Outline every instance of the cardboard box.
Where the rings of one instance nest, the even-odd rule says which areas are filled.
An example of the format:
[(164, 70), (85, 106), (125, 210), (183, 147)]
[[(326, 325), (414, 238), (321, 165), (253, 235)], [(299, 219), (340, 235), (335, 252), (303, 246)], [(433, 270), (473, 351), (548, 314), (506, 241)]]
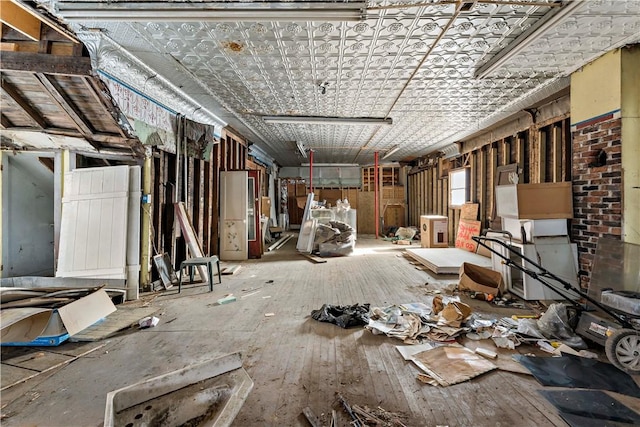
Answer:
[(446, 216), (432, 215), (425, 215), (420, 217), (421, 247), (426, 248), (448, 247), (448, 219)]
[(569, 219), (573, 217), (572, 193), (572, 182), (560, 182), (558, 183), (518, 184), (496, 186), (496, 205), (497, 215), (501, 217), (520, 219)]
[(460, 268), (458, 289), (463, 290), (467, 290), (495, 295), (496, 296), (505, 291), (505, 285), (501, 273), (488, 268), (483, 267), (468, 263), (463, 263)]

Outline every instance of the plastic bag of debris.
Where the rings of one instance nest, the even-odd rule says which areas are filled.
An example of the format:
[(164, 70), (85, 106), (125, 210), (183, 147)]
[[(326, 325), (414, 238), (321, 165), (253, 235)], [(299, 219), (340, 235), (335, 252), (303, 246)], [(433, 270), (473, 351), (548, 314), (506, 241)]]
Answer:
[[(322, 241), (315, 240), (318, 244), (317, 249), (321, 257), (335, 256), (345, 256), (351, 254), (354, 250), (356, 238), (354, 229), (348, 224), (338, 221), (330, 221), (328, 227), (334, 232), (334, 236)], [(329, 233), (323, 231), (322, 235), (328, 237)]]
[(354, 250), (354, 243), (346, 243), (328, 242), (326, 243), (321, 243), (318, 248), (319, 256), (324, 257), (329, 257), (346, 256), (351, 254)]
[(537, 323), (541, 333), (545, 337), (549, 339), (556, 339), (560, 340), (572, 348), (584, 349), (588, 348), (583, 339), (574, 333), (569, 324), (566, 305), (559, 303), (555, 303), (550, 305), (546, 312), (538, 319)]
[(344, 222), (340, 221), (329, 221), (329, 225), (334, 228), (338, 229), (341, 233), (347, 232), (351, 232), (356, 231), (350, 225)]
[(416, 234), (417, 230), (413, 228), (403, 227), (399, 227), (395, 233), (395, 236), (399, 238), (399, 239), (408, 240), (412, 240)]
[(318, 245), (325, 242), (329, 241), (333, 239), (340, 234), (340, 231), (337, 229), (324, 224), (317, 224), (314, 240), (314, 244)]
[(318, 321), (332, 323), (344, 328), (367, 325), (369, 321), (369, 304), (356, 304), (349, 306), (339, 306), (327, 304), (324, 304), (320, 309), (311, 311), (311, 317)]

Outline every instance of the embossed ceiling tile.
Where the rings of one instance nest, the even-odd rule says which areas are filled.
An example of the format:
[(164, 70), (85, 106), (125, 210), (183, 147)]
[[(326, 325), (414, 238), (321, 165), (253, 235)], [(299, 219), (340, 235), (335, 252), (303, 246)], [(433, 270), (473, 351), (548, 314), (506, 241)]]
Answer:
[(180, 38), (175, 37), (167, 40), (164, 46), (164, 51), (175, 54), (180, 54), (189, 49), (184, 41)]
[(417, 27), (416, 34), (419, 34), (419, 32), (422, 32), (424, 36), (431, 37), (436, 37), (441, 32), (443, 27), (447, 24), (447, 20), (439, 20), (431, 18), (422, 17)]
[(331, 53), (335, 53), (339, 51), (340, 44), (340, 40), (332, 40), (314, 39), (313, 42), (314, 53), (317, 55), (321, 55)]
[(214, 34), (219, 37), (228, 37), (232, 35), (236, 32), (237, 26), (236, 24), (230, 23), (219, 23), (214, 25), (212, 29)]
[(407, 28), (412, 24), (410, 20), (383, 19), (382, 19), (380, 23), (380, 37), (398, 36), (402, 36), (406, 32)]
[(591, 14), (595, 14), (610, 13), (611, 10), (617, 13), (624, 13), (628, 11), (629, 4), (634, 2), (629, 2), (605, 0), (592, 0), (586, 4), (584, 9), (586, 13)]
[[(460, 15), (418, 72), (413, 76), (416, 66), (450, 18), (455, 5), (439, 5), (373, 12), (366, 21), (343, 23), (193, 23), (191, 28), (180, 23), (162, 24), (132, 24), (141, 34), (119, 39), (138, 50), (170, 54), (188, 68), (204, 88), (223, 97), (229, 110), (284, 114), (294, 111), (304, 114), (385, 116), (411, 75), (413, 80), (390, 114), (397, 125), (377, 133), (374, 142), (389, 146), (389, 141), (406, 141), (412, 155), (459, 132), (460, 127), (469, 126), (473, 128), (520, 97), (534, 91), (547, 80), (590, 60), (624, 38), (639, 37), (638, 2), (619, 0), (592, 0), (574, 15), (492, 73), (488, 79), (478, 80), (472, 75), (476, 68), (511, 42), (521, 32), (551, 9), (524, 5), (475, 3), (471, 11)], [(334, 126), (307, 126), (303, 127), (267, 126), (258, 117), (243, 113), (238, 117), (272, 148), (278, 147), (285, 136), (289, 141), (301, 138), (316, 141), (318, 146), (339, 147), (338, 138), (349, 138), (360, 147), (370, 139), (371, 134), (339, 130)], [(131, 79), (143, 86), (150, 74), (133, 70)], [(118, 24), (110, 27), (111, 35), (131, 33), (127, 26)], [(185, 40), (187, 45), (165, 47), (172, 38)], [(317, 84), (323, 81), (330, 82), (325, 95), (321, 95)], [(373, 1), (369, 4), (391, 4), (386, 1)], [(371, 154), (365, 151), (360, 159), (370, 158)], [(197, 93), (197, 86), (188, 92)]]
[(288, 22), (284, 22), (275, 24), (277, 29), (276, 32), (280, 33), (283, 39), (292, 39), (301, 37), (306, 35), (307, 31), (306, 29), (307, 23)]
[(458, 18), (451, 29), (451, 33), (458, 35), (472, 34), (476, 29), (476, 25), (472, 19), (465, 17), (461, 17), (463, 18)]
[(194, 67), (196, 68), (200, 66), (202, 62), (202, 58), (196, 55), (191, 54), (187, 54), (181, 58), (180, 62), (189, 69), (193, 69)]
[[(622, 23), (625, 33), (630, 34), (638, 33), (640, 30), (640, 19), (638, 19), (636, 15), (636, 17), (631, 16), (627, 16), (623, 18), (621, 18)], [(619, 25), (619, 23), (616, 24)], [(640, 11), (639, 14), (640, 16)]]
[(197, 54), (204, 55), (209, 55), (214, 54), (218, 52), (218, 46), (213, 40), (205, 39), (200, 41), (195, 45), (193, 49)]
[(351, 22), (346, 24), (347, 26), (346, 37), (372, 37), (375, 32), (374, 28), (369, 23), (365, 22), (359, 22), (353, 23)]
[(144, 30), (148, 32), (151, 35), (157, 38), (161, 37), (165, 37), (169, 35), (174, 29), (169, 29), (166, 23), (153, 22), (149, 22), (144, 25)]
[(193, 22), (189, 22), (187, 23), (183, 23), (178, 26), (177, 32), (184, 38), (188, 40), (199, 39), (207, 35), (207, 30), (202, 24)]
[(376, 56), (376, 58), (382, 57), (386, 57), (388, 61), (392, 60), (395, 55), (396, 55), (398, 46), (395, 42), (387, 40), (377, 40), (373, 49), (373, 52)]

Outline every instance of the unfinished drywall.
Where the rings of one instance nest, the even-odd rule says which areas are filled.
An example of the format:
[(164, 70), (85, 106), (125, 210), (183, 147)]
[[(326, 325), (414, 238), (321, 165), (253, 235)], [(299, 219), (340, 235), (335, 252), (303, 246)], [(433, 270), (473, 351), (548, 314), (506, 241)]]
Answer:
[(3, 208), (2, 223), (2, 277), (33, 276), (53, 276), (54, 268), (54, 173), (39, 161), (39, 157), (50, 158), (53, 165), (53, 154), (31, 153), (12, 153), (4, 152), (2, 158), (2, 204)]
[(619, 111), (621, 104), (621, 50), (614, 50), (604, 55), (571, 75), (571, 121), (573, 125), (613, 112)]
[(629, 243), (640, 244), (640, 163), (637, 159), (640, 159), (640, 80), (637, 73), (640, 68), (640, 44), (622, 49), (622, 65), (621, 69), (622, 91), (622, 124), (621, 128), (623, 144), (622, 149), (623, 189), (623, 240)]

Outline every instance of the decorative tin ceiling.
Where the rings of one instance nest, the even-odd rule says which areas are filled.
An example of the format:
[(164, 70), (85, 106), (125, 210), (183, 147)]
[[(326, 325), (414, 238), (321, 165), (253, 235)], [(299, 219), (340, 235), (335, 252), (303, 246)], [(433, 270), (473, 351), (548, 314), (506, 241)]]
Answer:
[[(366, 18), (356, 22), (322, 21), (263, 21), (256, 16), (255, 21), (198, 21), (197, 16), (169, 22), (134, 22), (124, 14), (101, 21), (70, 19), (80, 36), (89, 46), (100, 70), (197, 121), (229, 123), (285, 166), (300, 164), (296, 141), (315, 151), (314, 160), (323, 163), (372, 163), (375, 150), (383, 154), (398, 146), (388, 160), (398, 160), (423, 155), (457, 141), (566, 87), (569, 74), (609, 50), (640, 41), (640, 0), (588, 0), (571, 2), (512, 0), (481, 0), (477, 1), (427, 0), (418, 3), (370, 0), (366, 7)], [(290, 115), (344, 117), (392, 117), (394, 125), (272, 124), (263, 122), (263, 115)], [(485, 76), (479, 76), (492, 58), (510, 49), (515, 42), (521, 45)], [(45, 1), (60, 16), (70, 16), (65, 6), (84, 3), (80, 1)], [(119, 2), (91, 2), (104, 10)], [(284, 3), (291, 9), (306, 2), (295, 1)], [(138, 2), (138, 7), (157, 5), (163, 2)], [(189, 2), (192, 7), (213, 2)]]

